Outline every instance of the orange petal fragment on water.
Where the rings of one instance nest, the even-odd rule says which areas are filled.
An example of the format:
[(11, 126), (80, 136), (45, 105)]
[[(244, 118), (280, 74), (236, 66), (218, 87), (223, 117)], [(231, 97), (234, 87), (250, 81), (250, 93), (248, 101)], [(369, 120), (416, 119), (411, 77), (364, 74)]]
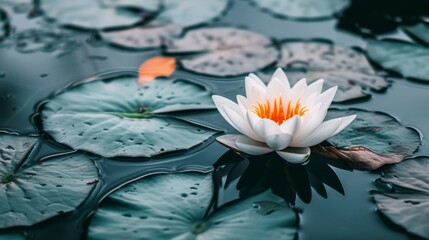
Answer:
[(139, 70), (139, 83), (142, 84), (149, 82), (157, 78), (158, 77), (167, 77), (171, 76), (174, 72), (176, 68), (176, 59), (172, 57), (164, 57), (158, 56), (149, 59), (145, 61), (140, 65)]

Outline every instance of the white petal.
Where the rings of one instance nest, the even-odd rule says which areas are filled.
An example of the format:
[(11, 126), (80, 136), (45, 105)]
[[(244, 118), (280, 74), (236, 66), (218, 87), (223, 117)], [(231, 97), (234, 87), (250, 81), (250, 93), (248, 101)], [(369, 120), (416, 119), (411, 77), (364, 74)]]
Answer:
[(239, 95), (237, 95), (237, 102), (240, 108), (243, 112), (248, 112), (246, 111), (252, 108), (252, 107), (248, 100), (248, 99), (243, 96)]
[(246, 97), (250, 100), (259, 99), (259, 98), (264, 96), (266, 91), (266, 87), (264, 83), (256, 76), (254, 77), (249, 77), (251, 76), (250, 74), (248, 78), (247, 76), (245, 79), (245, 85)]
[(281, 133), (279, 125), (273, 121), (269, 119), (260, 119), (256, 124), (254, 128), (254, 131), (261, 137), (265, 139), (266, 136), (270, 135), (277, 134)]
[(271, 152), (274, 150), (270, 148), (265, 144), (260, 142), (259, 142), (245, 136), (241, 135), (236, 140), (235, 144), (238, 149), (243, 152), (252, 155), (259, 155)]
[(306, 147), (304, 148), (287, 148), (281, 151), (276, 151), (277, 154), (282, 158), (287, 161), (291, 163), (302, 163), (306, 161), (309, 157), (311, 153), (311, 152), (310, 148)]
[(307, 90), (309, 94), (317, 93), (320, 94), (322, 90), (324, 81), (323, 79), (319, 79), (308, 86)]
[(290, 146), (297, 147), (296, 144), (304, 139), (320, 125), (323, 121), (326, 115), (327, 111), (320, 111), (321, 103), (318, 103), (317, 105), (311, 108), (308, 112), (304, 114), (304, 116), (300, 118), (301, 122), (298, 128), (298, 129), (294, 135), (294, 138)]
[(327, 90), (320, 95), (316, 98), (316, 101), (321, 103), (321, 110), (327, 110), (331, 104), (332, 101), (334, 97), (337, 90), (337, 86), (336, 86)]
[(258, 76), (252, 73), (251, 72), (248, 76), (248, 77), (253, 79), (255, 82), (257, 84), (263, 88), (265, 88), (266, 85), (264, 83)]
[(225, 134), (227, 135), (223, 135), (216, 138), (217, 141), (223, 145), (229, 148), (239, 151), (240, 150), (236, 147), (235, 142), (239, 136), (242, 136), (238, 134)]
[(280, 125), (280, 129), (282, 133), (286, 133), (293, 136), (298, 128), (300, 123), (299, 117), (300, 116), (296, 115), (291, 118), (287, 120)]
[(338, 128), (332, 135), (333, 136), (339, 133), (340, 132), (350, 124), (356, 117), (356, 115), (349, 115), (351, 116), (342, 117), (342, 121), (339, 127)]
[[(254, 130), (255, 130), (255, 127), (257, 123), (258, 122), (262, 119), (261, 118), (253, 112), (251, 111), (247, 111), (247, 119), (249, 123), (251, 128)], [(257, 133), (256, 130), (255, 132)]]
[(266, 136), (265, 139), (267, 145), (271, 148), (275, 150), (280, 150), (285, 149), (289, 145), (292, 140), (292, 135), (285, 133), (278, 133), (280, 134), (275, 134)]
[(283, 95), (285, 90), (286, 90), (286, 86), (279, 80), (277, 78), (273, 78), (269, 83), (266, 90), (265, 97), (267, 99), (273, 100), (275, 97), (279, 97)]
[(304, 147), (313, 146), (318, 144), (330, 137), (331, 137), (334, 132), (338, 129), (343, 119), (339, 118), (335, 118), (337, 119), (332, 119), (324, 122), (310, 134), (302, 140), (295, 144), (294, 146), (299, 147)]
[(299, 98), (303, 96), (307, 89), (307, 83), (305, 78), (303, 78), (300, 80), (292, 87), (291, 92), (291, 98), (289, 98), (296, 101)]
[(253, 130), (250, 126), (245, 116), (242, 116), (245, 114), (240, 114), (242, 110), (236, 111), (235, 111), (227, 106), (224, 106), (225, 111), (227, 116), (231, 120), (238, 131), (245, 135), (258, 141), (263, 141), (263, 138), (259, 137)]
[(290, 88), (290, 84), (288, 79), (286, 75), (282, 69), (282, 68), (278, 67), (280, 68), (277, 68), (273, 75), (271, 79), (271, 81), (275, 78), (276, 78), (282, 82), (288, 91)]
[(225, 111), (224, 106), (227, 106), (232, 109), (236, 111), (240, 110), (239, 109), (239, 107), (237, 104), (230, 100), (224, 97), (216, 95), (213, 95), (212, 98), (218, 110), (224, 119), (232, 126), (236, 129), (238, 130), (238, 129), (228, 116)]

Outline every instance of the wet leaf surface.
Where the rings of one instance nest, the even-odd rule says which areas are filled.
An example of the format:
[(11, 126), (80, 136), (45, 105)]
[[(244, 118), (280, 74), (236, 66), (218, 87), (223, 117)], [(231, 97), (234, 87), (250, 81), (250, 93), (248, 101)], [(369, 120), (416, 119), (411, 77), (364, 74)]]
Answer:
[(0, 158), (2, 164), (0, 168), (1, 181), (0, 186), (0, 200), (3, 204), (0, 205), (0, 228), (4, 228), (16, 226), (27, 226), (32, 225), (44, 220), (63, 213), (73, 211), (79, 204), (85, 200), (95, 185), (88, 185), (86, 181), (98, 179), (98, 172), (93, 163), (85, 154), (72, 154), (53, 157), (42, 161), (36, 161), (32, 159), (32, 153), (33, 149), (37, 143), (38, 139), (34, 137), (26, 137), (1, 133), (0, 136), (0, 149), (1, 153)]
[(377, 204), (378, 210), (392, 222), (406, 229), (407, 231), (424, 238), (429, 238), (429, 208), (429, 157), (420, 157), (401, 162), (401, 163), (391, 166), (383, 171), (383, 175), (378, 179), (377, 184), (379, 190), (372, 193)]
[(183, 80), (161, 79), (140, 86), (136, 76), (129, 77), (117, 77), (106, 80), (98, 80), (87, 83), (81, 84), (56, 96), (43, 107), (42, 116), (44, 130), (48, 133), (57, 141), (70, 146), (75, 149), (85, 150), (106, 157), (122, 156), (127, 157), (148, 157), (172, 151), (188, 149), (203, 142), (213, 135), (216, 131), (167, 116), (165, 115), (176, 111), (189, 110), (213, 109), (214, 105), (208, 91), (200, 86)]
[(234, 76), (256, 71), (265, 67), (277, 61), (278, 55), (278, 51), (269, 38), (259, 34), (245, 30), (235, 28), (223, 27), (215, 27), (189, 31), (180, 39), (174, 39), (168, 43), (166, 53), (181, 56), (178, 61), (186, 69), (198, 73), (221, 77), (230, 76)]
[(411, 26), (404, 26), (402, 29), (409, 35), (413, 38), (420, 42), (421, 42), (424, 44), (429, 45), (429, 27), (427, 24), (423, 23), (418, 23), (418, 24)]
[(125, 0), (75, 0), (65, 2), (61, 0), (40, 0), (40, 6), (47, 18), (52, 19), (62, 25), (94, 30), (98, 30), (110, 28), (125, 27), (129, 27), (142, 21), (143, 21), (142, 13), (147, 12), (156, 12), (160, 7), (160, 1), (156, 0), (135, 1)]
[(425, 82), (429, 82), (429, 69), (426, 64), (429, 60), (429, 48), (407, 42), (396, 40), (385, 40), (381, 41), (377, 40), (369, 40), (367, 43), (367, 50), (369, 58), (384, 68), (398, 73), (405, 77), (420, 80)]
[(362, 52), (354, 49), (334, 45), (328, 42), (316, 41), (287, 41), (282, 44), (282, 57), (277, 66), (285, 68), (296, 68), (306, 70), (302, 73), (297, 73), (290, 79), (297, 81), (305, 76), (310, 83), (322, 78), (325, 80), (324, 87), (326, 89), (338, 85), (338, 89), (334, 101), (339, 102), (366, 97), (371, 95), (363, 89), (383, 90), (388, 87), (389, 83), (383, 78), (377, 75)]
[(162, 77), (167, 77), (171, 76), (174, 72), (176, 68), (176, 60), (175, 58), (167, 57), (161, 57), (157, 56), (159, 57), (154, 57), (147, 60), (140, 65), (139, 70), (139, 83), (142, 84), (146, 83), (155, 79), (155, 78)]
[(278, 197), (268, 191), (224, 206), (205, 216), (213, 197), (213, 192), (212, 174), (207, 174), (185, 173), (186, 174), (160, 175), (151, 176), (131, 183), (111, 194), (106, 198), (91, 220), (89, 230), (88, 239), (124, 238), (131, 239), (139, 239), (143, 236), (149, 239), (257, 239), (263, 238), (276, 239), (295, 239), (296, 231), (296, 213)]
[(336, 110), (328, 111), (327, 119), (330, 119), (346, 115), (357, 114), (356, 119), (345, 129), (337, 135), (328, 139), (329, 146), (319, 146), (312, 149), (314, 151), (332, 158), (344, 161), (353, 168), (360, 169), (374, 170), (386, 164), (397, 163), (410, 156), (418, 149), (421, 143), (421, 138), (419, 133), (414, 129), (408, 127), (404, 127), (399, 121), (389, 115), (379, 112), (373, 112), (355, 109), (347, 110)]
[(322, 18), (327, 18), (331, 17), (338, 12), (342, 10), (350, 4), (350, 0), (326, 0), (322, 1), (316, 0), (249, 0), (257, 6), (279, 17), (283, 17), (295, 19), (308, 20), (318, 20)]
[(0, 42), (8, 35), (9, 31), (9, 25), (8, 18), (6, 12), (2, 9), (0, 7)]

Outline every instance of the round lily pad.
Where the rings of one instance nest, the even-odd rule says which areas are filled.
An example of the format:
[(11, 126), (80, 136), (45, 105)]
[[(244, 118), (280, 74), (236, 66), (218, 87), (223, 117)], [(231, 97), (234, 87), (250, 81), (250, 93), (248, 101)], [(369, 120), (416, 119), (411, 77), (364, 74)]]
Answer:
[(345, 8), (350, 4), (350, 0), (322, 0), (324, 1), (316, 0), (249, 0), (259, 7), (271, 13), (276, 16), (296, 19), (309, 20), (317, 20), (323, 18), (327, 18), (331, 17), (336, 13), (341, 11)]
[(379, 191), (374, 191), (373, 195), (379, 211), (394, 223), (406, 229), (407, 231), (424, 238), (429, 238), (429, 174), (429, 157), (421, 157), (409, 160), (391, 166), (384, 171), (380, 179), (378, 179), (377, 184), (379, 187)]
[(388, 87), (389, 83), (383, 78), (377, 75), (362, 52), (354, 49), (335, 45), (329, 42), (319, 41), (287, 41), (281, 44), (282, 57), (277, 66), (284, 68), (293, 68), (304, 69), (306, 73), (297, 73), (291, 80), (298, 80), (304, 77), (311, 82), (315, 81), (321, 78), (325, 79), (324, 87), (327, 89), (338, 85), (338, 89), (334, 99), (335, 102), (341, 102), (349, 100), (363, 98), (371, 95), (369, 92), (364, 90), (368, 88), (379, 91)]
[(213, 135), (216, 131), (167, 116), (171, 112), (186, 110), (210, 109), (215, 108), (210, 96), (210, 92), (200, 86), (184, 80), (158, 79), (144, 85), (138, 85), (138, 76), (124, 76), (111, 79), (99, 80), (81, 84), (56, 96), (45, 105), (42, 111), (43, 129), (57, 141), (70, 146), (75, 149), (85, 150), (106, 157), (115, 157), (119, 156), (132, 157), (148, 157), (172, 151), (188, 149), (203, 142)]
[(160, 6), (160, 0), (75, 0), (71, 1), (55, 0), (39, 0), (40, 7), (48, 18), (56, 20), (59, 24), (87, 29), (97, 30), (111, 28), (124, 27), (131, 26), (140, 22), (143, 21), (142, 13), (145, 11), (152, 12), (157, 11)]
[(427, 66), (429, 59), (429, 48), (422, 46), (402, 41), (394, 40), (385, 40), (381, 41), (377, 40), (369, 40), (367, 43), (367, 50), (369, 58), (384, 68), (398, 73), (405, 77), (416, 79), (426, 82), (429, 82), (429, 69)]
[(356, 109), (344, 110), (333, 109), (328, 111), (327, 119), (330, 119), (355, 114), (357, 115), (356, 119), (346, 128), (342, 132), (326, 140), (331, 146), (322, 146), (314, 149), (318, 152), (329, 157), (346, 161), (351, 167), (359, 169), (376, 169), (386, 164), (397, 163), (410, 156), (418, 149), (421, 143), (421, 136), (417, 130), (404, 126), (397, 120), (391, 116), (381, 112), (374, 112)]
[(37, 142), (37, 138), (12, 135), (0, 133), (0, 159), (2, 164), (0, 166), (0, 200), (3, 204), (0, 205), (0, 228), (4, 228), (16, 226), (29, 226), (57, 215), (74, 210), (80, 203), (84, 201), (94, 187), (94, 184), (88, 184), (88, 182), (98, 179), (98, 172), (92, 161), (84, 154), (75, 154), (58, 156), (42, 161), (31, 160), (32, 154), (30, 154)]
[(89, 228), (88, 239), (139, 239), (143, 237), (149, 239), (274, 239), (295, 239), (297, 231), (295, 212), (280, 198), (268, 191), (255, 196), (231, 203), (219, 208), (209, 215), (205, 216), (213, 197), (213, 186), (211, 174), (184, 173), (186, 174), (160, 175), (148, 177), (129, 184), (113, 193), (107, 197), (96, 212), (91, 221)]
[(277, 61), (279, 52), (270, 39), (257, 33), (241, 29), (226, 27), (215, 27), (211, 28), (206, 28), (189, 31), (180, 39), (173, 39), (167, 45), (166, 53), (178, 56), (180, 64), (186, 69), (195, 72), (220, 77), (241, 75), (259, 70)]

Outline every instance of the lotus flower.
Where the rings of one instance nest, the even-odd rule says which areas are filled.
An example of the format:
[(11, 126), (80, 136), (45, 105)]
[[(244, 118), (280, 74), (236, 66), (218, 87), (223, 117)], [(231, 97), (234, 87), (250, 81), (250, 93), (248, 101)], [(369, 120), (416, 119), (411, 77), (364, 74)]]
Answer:
[(275, 72), (267, 86), (255, 74), (250, 74), (245, 80), (246, 97), (237, 95), (237, 103), (221, 96), (213, 95), (212, 97), (218, 110), (225, 120), (241, 134), (229, 134), (218, 137), (217, 141), (228, 147), (250, 155), (258, 155), (275, 152), (282, 158), (291, 163), (302, 163), (307, 160), (311, 152), (310, 147), (318, 144), (330, 137), (339, 133), (355, 119), (356, 115), (347, 116), (324, 121), (327, 111), (337, 90), (336, 86), (322, 92), (324, 79), (318, 80), (308, 86), (305, 79), (301, 79), (291, 88), (287, 77), (280, 67)]

